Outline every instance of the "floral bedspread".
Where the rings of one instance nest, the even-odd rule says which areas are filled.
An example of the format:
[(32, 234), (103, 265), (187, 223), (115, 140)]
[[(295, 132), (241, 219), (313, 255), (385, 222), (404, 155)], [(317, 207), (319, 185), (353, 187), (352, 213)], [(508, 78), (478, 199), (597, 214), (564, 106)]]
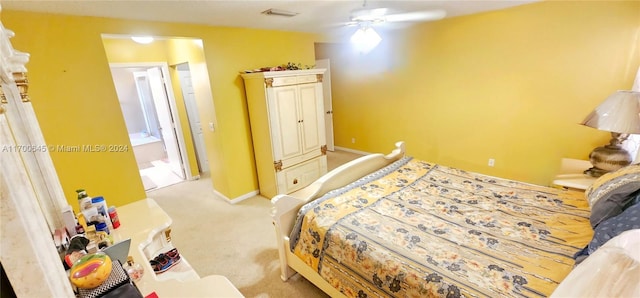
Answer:
[(589, 220), (588, 204), (581, 193), (539, 186), (487, 176), (429, 163), (407, 157), (344, 188), (332, 191), (303, 207), (298, 216), (298, 221), (290, 237), (292, 251), (326, 280), (348, 297), (525, 297), (549, 296), (574, 265), (573, 255), (588, 243), (592, 236)]

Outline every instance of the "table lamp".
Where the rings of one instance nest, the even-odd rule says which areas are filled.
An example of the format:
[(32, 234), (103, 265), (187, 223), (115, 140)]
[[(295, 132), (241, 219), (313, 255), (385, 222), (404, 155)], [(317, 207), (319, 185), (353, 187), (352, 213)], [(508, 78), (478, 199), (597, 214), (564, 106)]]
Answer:
[(640, 134), (640, 92), (620, 90), (615, 92), (606, 99), (598, 106), (584, 119), (581, 124), (590, 127), (605, 131), (611, 132), (612, 137), (609, 144), (594, 149), (589, 155), (589, 159), (593, 167), (585, 171), (584, 173), (594, 177), (598, 177), (608, 172), (614, 171), (630, 164), (633, 160), (629, 152), (621, 147), (621, 143), (625, 141), (630, 134)]

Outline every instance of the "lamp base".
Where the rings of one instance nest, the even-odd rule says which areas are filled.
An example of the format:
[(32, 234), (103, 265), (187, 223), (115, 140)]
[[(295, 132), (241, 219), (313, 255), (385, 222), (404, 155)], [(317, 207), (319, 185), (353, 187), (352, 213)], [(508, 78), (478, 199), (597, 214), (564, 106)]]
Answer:
[(611, 171), (609, 171), (597, 168), (598, 167), (592, 167), (582, 172), (592, 177), (599, 177)]
[(623, 140), (618, 133), (612, 133), (612, 139), (610, 144), (600, 147), (595, 148), (589, 155), (589, 159), (593, 167), (583, 172), (593, 177), (599, 177), (608, 172), (612, 172), (631, 164), (632, 160), (631, 155), (623, 148), (619, 144), (626, 139), (626, 135)]

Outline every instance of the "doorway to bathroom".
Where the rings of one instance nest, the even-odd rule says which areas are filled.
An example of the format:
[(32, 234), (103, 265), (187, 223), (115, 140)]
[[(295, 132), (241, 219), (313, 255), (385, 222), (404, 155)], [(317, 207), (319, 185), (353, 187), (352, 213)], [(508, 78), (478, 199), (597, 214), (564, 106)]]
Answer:
[(110, 63), (111, 72), (125, 121), (131, 143), (145, 191), (149, 191), (181, 182), (185, 180), (185, 170), (184, 142), (177, 118), (175, 99), (172, 91), (167, 63), (127, 63), (123, 64)]

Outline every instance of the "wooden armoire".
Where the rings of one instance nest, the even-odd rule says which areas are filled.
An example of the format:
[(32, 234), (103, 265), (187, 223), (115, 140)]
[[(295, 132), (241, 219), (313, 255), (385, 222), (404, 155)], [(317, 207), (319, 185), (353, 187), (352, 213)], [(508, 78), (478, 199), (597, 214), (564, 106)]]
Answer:
[(308, 185), (327, 172), (326, 145), (322, 80), (325, 69), (309, 69), (305, 70), (272, 71), (241, 74), (244, 80), (260, 192), (263, 197), (271, 198), (278, 194), (290, 194)]

